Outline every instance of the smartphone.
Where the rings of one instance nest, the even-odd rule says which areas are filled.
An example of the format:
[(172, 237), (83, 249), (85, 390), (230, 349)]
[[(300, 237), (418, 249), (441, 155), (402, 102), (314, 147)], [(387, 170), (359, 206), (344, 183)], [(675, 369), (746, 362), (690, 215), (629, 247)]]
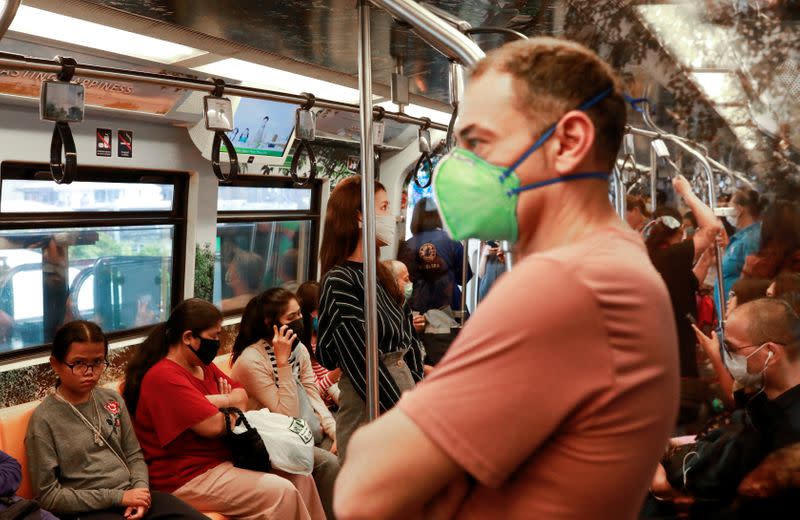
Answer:
[(691, 314), (692, 313), (688, 313), (687, 312), (686, 317), (692, 325), (699, 328), (699, 327), (696, 320)]
[(486, 242), (489, 247), (494, 248), (500, 247), (499, 246), (498, 241), (490, 240)]

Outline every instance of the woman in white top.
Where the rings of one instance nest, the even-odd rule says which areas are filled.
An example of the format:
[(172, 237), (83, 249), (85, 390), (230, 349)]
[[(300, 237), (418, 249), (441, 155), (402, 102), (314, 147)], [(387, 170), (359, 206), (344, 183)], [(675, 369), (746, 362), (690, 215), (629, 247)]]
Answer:
[(232, 355), (232, 378), (242, 384), (249, 397), (248, 409), (267, 408), (272, 412), (305, 419), (314, 434), (315, 439), (313, 475), (328, 518), (332, 518), (333, 487), (340, 466), (336, 455), (336, 422), (320, 396), (308, 351), (298, 338), (304, 337), (302, 315), (298, 301), (294, 294), (284, 289), (274, 287), (249, 301), (242, 317), (240, 332), (234, 344)]

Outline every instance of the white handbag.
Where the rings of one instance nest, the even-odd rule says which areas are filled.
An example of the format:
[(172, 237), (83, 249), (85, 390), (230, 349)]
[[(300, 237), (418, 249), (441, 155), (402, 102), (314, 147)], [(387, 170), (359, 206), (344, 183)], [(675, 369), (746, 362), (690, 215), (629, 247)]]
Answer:
[[(266, 409), (245, 412), (245, 416), (250, 425), (258, 431), (268, 451), (271, 465), (275, 469), (293, 474), (308, 475), (312, 473), (314, 461), (313, 449), (314, 445), (314, 436), (305, 421), (301, 419), (271, 412)], [(240, 425), (232, 430), (237, 434), (244, 430), (244, 426)]]

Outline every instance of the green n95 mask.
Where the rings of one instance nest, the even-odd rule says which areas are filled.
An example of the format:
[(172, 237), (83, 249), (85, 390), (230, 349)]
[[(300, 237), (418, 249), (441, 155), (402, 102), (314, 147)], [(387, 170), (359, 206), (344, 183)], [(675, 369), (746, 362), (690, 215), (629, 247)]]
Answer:
[[(445, 229), (454, 240), (473, 238), (484, 240), (506, 240), (513, 243), (517, 241), (519, 235), (517, 213), (519, 193), (558, 183), (586, 179), (608, 179), (608, 172), (581, 172), (558, 177), (523, 186), (515, 170), (548, 140), (555, 132), (558, 122), (545, 129), (541, 137), (535, 142), (510, 166), (495, 165), (464, 149), (458, 147), (441, 160), (435, 169), (432, 188)], [(577, 110), (588, 110), (613, 92), (613, 88), (609, 88), (580, 105)]]

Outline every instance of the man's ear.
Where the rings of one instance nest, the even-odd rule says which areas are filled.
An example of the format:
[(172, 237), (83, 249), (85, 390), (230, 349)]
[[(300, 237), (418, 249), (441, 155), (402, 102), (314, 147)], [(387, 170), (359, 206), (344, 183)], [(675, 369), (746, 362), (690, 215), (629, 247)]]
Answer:
[(766, 362), (767, 366), (771, 366), (776, 364), (780, 362), (786, 354), (783, 346), (773, 342), (769, 342), (766, 347), (768, 350), (768, 361)]

